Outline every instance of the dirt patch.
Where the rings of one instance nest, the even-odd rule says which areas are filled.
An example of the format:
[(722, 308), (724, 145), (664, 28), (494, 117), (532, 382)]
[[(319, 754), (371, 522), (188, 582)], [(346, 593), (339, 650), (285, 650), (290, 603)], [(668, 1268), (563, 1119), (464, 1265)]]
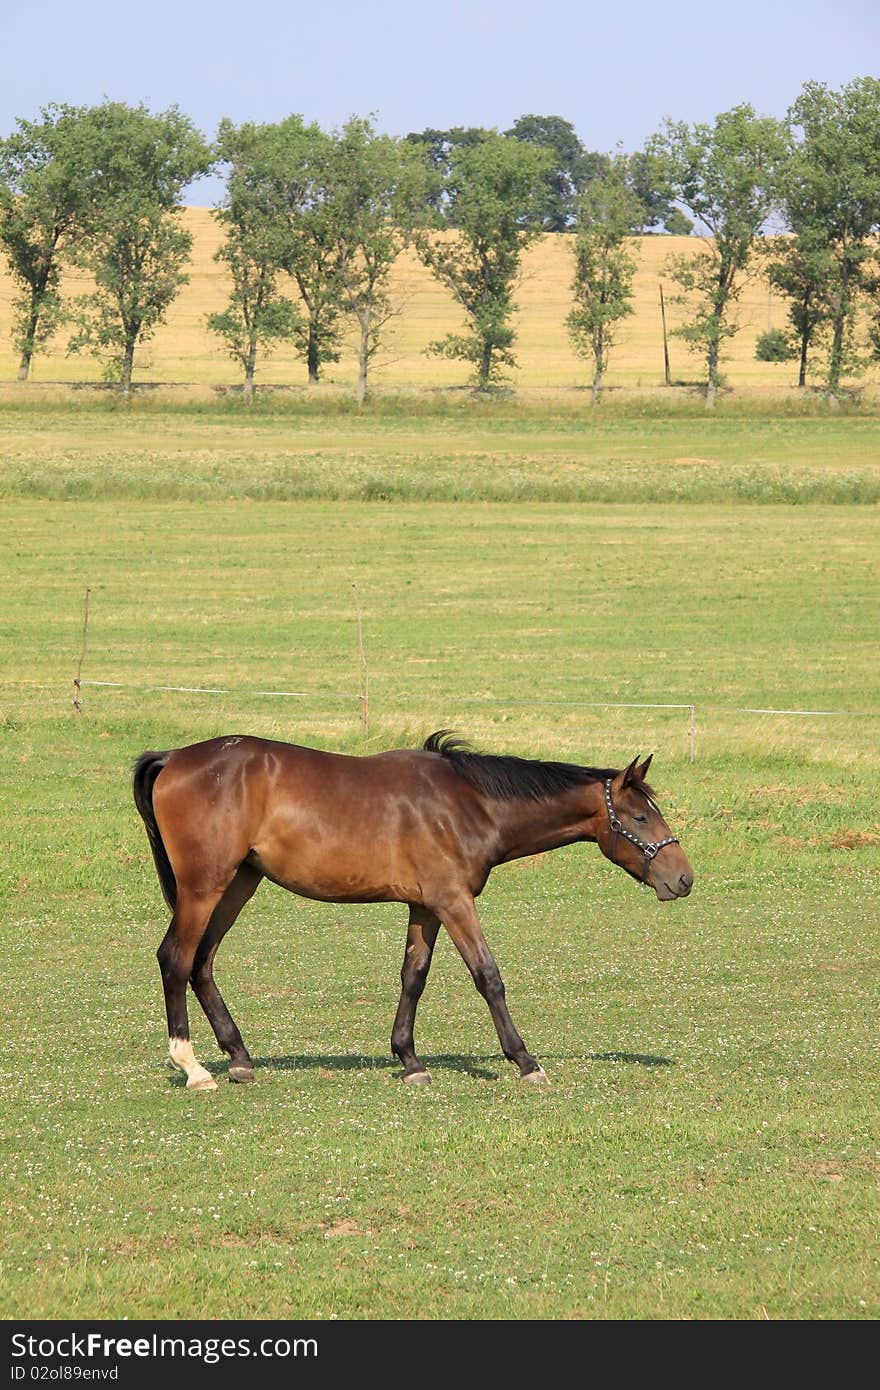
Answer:
[(360, 1235), (364, 1233), (355, 1220), (345, 1218), (336, 1222), (325, 1230), (323, 1234), (325, 1239)]
[(880, 844), (880, 834), (874, 832), (847, 830), (839, 832), (831, 838), (829, 842), (832, 848), (836, 849), (851, 850)]

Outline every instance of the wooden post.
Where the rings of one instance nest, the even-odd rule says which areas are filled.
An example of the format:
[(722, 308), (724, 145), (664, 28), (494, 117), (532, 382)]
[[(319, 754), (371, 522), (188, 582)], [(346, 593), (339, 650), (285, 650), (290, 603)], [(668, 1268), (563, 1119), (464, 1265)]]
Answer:
[(352, 584), (356, 609), (358, 633), (358, 641), (360, 661), (360, 691), (358, 696), (360, 705), (362, 734), (366, 737), (368, 730), (369, 708), (369, 677), (363, 637), (362, 616), (359, 598), (358, 586), (356, 582)]
[(81, 674), (86, 649), (87, 633), (88, 611), (90, 588), (86, 586), (84, 598), (84, 609), (81, 648), (73, 683), (73, 710), (75, 716), (79, 716), (82, 708), (81, 685)]
[(670, 366), (668, 344), (665, 310), (665, 304), (662, 283), (659, 284), (659, 291), (663, 339), (665, 382), (667, 387), (671, 386)]
[(692, 764), (695, 760), (696, 748), (696, 709), (694, 704), (689, 705), (689, 760)]

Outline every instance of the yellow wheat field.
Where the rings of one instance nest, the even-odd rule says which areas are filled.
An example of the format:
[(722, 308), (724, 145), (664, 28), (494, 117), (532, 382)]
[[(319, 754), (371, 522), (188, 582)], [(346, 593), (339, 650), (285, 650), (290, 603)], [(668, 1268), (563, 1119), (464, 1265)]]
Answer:
[[(220, 340), (206, 329), (206, 315), (223, 307), (229, 289), (224, 271), (214, 258), (222, 234), (209, 209), (187, 208), (183, 214), (195, 240), (189, 279), (154, 338), (139, 351), (134, 379), (145, 382), (200, 385), (233, 385), (240, 379), (240, 370), (225, 354)], [(517, 296), (517, 367), (509, 376), (511, 386), (546, 393), (586, 386), (590, 367), (573, 353), (564, 323), (570, 304), (573, 236), (544, 236), (526, 252)], [(426, 355), (428, 343), (465, 326), (453, 298), (409, 251), (402, 254), (394, 270), (391, 291), (397, 314), (384, 333), (382, 348), (371, 369), (371, 384), (386, 389), (463, 386), (469, 379), (469, 365)], [(624, 321), (610, 359), (607, 386), (649, 389), (663, 385), (664, 375), (659, 289), (663, 282), (670, 330), (681, 321), (683, 310), (670, 301), (675, 289), (664, 269), (674, 253), (696, 253), (697, 239), (651, 236), (634, 239), (638, 262), (633, 315)], [(728, 385), (775, 393), (793, 385), (795, 365), (758, 363), (754, 356), (756, 337), (768, 328), (785, 326), (785, 304), (770, 293), (766, 279), (757, 275), (745, 285), (737, 313), (741, 330), (728, 346), (723, 371)], [(101, 365), (88, 356), (67, 356), (64, 332), (33, 360), (31, 381), (45, 383), (101, 380)], [(286, 346), (260, 361), (257, 380), (268, 384), (306, 384), (306, 365)], [(15, 380), (18, 364), (10, 342), (12, 282), (0, 267), (0, 381)], [(702, 379), (701, 364), (675, 336), (670, 338), (671, 380), (696, 382)], [(350, 335), (339, 363), (324, 370), (324, 380), (347, 386), (355, 383), (354, 335)], [(88, 287), (83, 277), (69, 275), (64, 290), (72, 296)]]

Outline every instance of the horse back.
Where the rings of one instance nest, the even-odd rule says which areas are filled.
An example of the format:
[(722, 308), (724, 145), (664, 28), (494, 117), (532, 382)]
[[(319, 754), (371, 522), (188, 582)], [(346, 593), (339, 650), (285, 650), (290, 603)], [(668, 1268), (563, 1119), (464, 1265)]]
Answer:
[(440, 874), (481, 886), (485, 876), (487, 816), (480, 799), (437, 754), (416, 750), (396, 750), (368, 756), (342, 755), (250, 736), (230, 735), (176, 750), (170, 755), (154, 786), (154, 809), (175, 874), (213, 885), (246, 860), (271, 879), (302, 895), (332, 901), (421, 900), (426, 886)]

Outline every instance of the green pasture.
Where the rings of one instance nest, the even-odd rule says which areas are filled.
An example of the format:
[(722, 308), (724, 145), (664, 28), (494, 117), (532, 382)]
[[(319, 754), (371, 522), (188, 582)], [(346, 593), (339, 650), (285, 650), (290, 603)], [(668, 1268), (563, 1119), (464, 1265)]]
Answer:
[[(863, 413), (607, 413), (599, 422), (562, 411), (387, 407), (357, 418), (345, 410), (140, 407), (126, 413), (101, 405), (1, 406), (0, 773), (4, 1052), (0, 1067), (0, 1315), (9, 1318), (877, 1318), (877, 888), (880, 865), (877, 622), (877, 419)], [(234, 1088), (195, 1000), (189, 1010), (197, 1054), (222, 1082), (217, 1094), (191, 1094), (169, 1068), (156, 949), (167, 919), (128, 779), (135, 754), (223, 733), (250, 732), (354, 752), (411, 744), (449, 725), (487, 750), (618, 765), (653, 750), (656, 794), (697, 872), (691, 899), (662, 905), (584, 845), (495, 871), (479, 906), (518, 1028), (550, 1074), (550, 1088), (525, 1087), (501, 1056), (487, 1010), (449, 941), (442, 938), (416, 1024), (416, 1042), (435, 1079), (424, 1091), (404, 1087), (387, 1047), (406, 932), (403, 907), (316, 905), (264, 884), (221, 950), (216, 975), (258, 1067), (255, 1086)], [(371, 722), (361, 733), (355, 583), (362, 611)], [(81, 716), (70, 710), (87, 586), (91, 587)], [(696, 757), (689, 761), (689, 709), (633, 706), (695, 706)]]

